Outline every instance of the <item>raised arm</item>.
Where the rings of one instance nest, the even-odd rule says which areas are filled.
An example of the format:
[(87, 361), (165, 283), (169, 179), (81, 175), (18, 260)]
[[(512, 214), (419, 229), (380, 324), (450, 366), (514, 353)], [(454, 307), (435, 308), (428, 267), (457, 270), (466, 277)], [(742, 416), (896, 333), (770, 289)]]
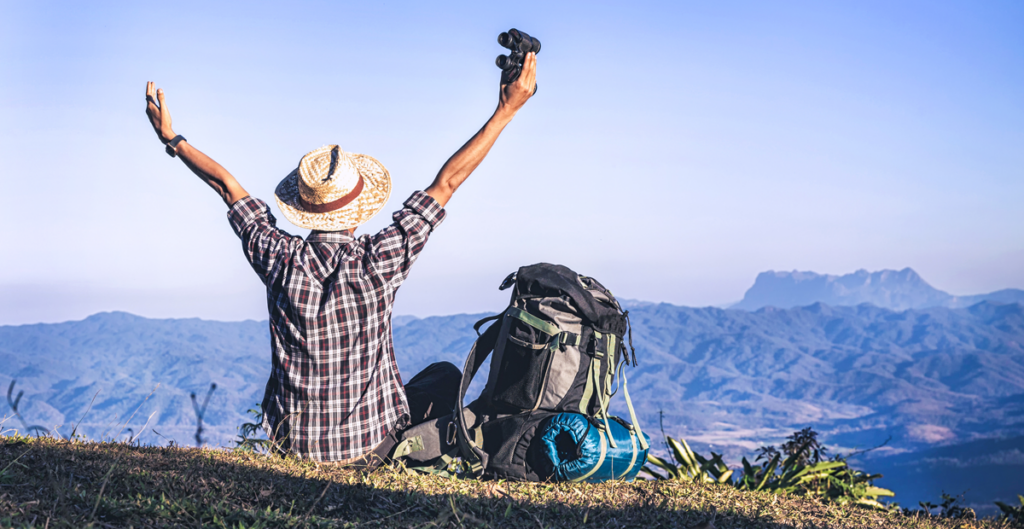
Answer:
[[(192, 146), (186, 141), (180, 141), (175, 148), (176, 155), (198, 176), (219, 194), (229, 207), (248, 194), (231, 174), (219, 164)], [(157, 90), (153, 82), (148, 82), (146, 90), (147, 107), (146, 112), (155, 131), (162, 143), (167, 144), (176, 137), (171, 126), (171, 118), (162, 89)]]
[(434, 181), (425, 191), (429, 195), (440, 203), (443, 208), (455, 191), (477, 167), (483, 160), (504, 128), (532, 95), (534, 91), (536, 74), (536, 55), (531, 52), (525, 58), (522, 73), (513, 84), (501, 85), (498, 108), (484, 126), (444, 164)]

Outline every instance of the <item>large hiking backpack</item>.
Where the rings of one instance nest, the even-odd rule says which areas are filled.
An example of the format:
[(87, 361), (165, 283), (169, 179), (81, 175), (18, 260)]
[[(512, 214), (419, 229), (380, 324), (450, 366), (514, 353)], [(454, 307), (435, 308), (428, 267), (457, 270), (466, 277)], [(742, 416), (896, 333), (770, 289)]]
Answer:
[[(474, 474), (529, 481), (632, 479), (646, 460), (649, 438), (642, 433), (631, 403), (622, 366), (636, 363), (627, 316), (610, 292), (595, 279), (580, 275), (563, 266), (544, 263), (523, 267), (508, 276), (499, 288), (504, 290), (514, 286), (509, 306), (503, 313), (480, 321), (473, 327), (479, 332), (484, 323), (494, 320), (473, 344), (464, 367), (454, 414), (404, 431), (394, 457), (404, 456), (414, 462), (429, 464), (443, 454), (442, 463), (459, 454)], [(465, 394), (486, 357), (492, 356), (489, 377), (480, 398), (465, 407)], [(631, 423), (609, 415), (608, 408), (618, 376), (621, 381)]]

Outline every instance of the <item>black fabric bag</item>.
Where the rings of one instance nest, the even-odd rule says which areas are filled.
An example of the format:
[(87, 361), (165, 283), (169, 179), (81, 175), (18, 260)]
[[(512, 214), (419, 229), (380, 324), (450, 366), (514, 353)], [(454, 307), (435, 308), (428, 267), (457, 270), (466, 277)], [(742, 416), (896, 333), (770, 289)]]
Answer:
[[(416, 375), (404, 386), (410, 410), (410, 424), (403, 428), (399, 425), (392, 429), (372, 452), (348, 464), (348, 467), (366, 471), (372, 471), (388, 460), (395, 457), (396, 448), (406, 437), (405, 433), (411, 430), (429, 432), (429, 426), (438, 422), (438, 418), (445, 417), (450, 424), (452, 417), (452, 413), (457, 401), (459, 384), (461, 380), (461, 373), (456, 366), (448, 362), (437, 362), (430, 365)], [(426, 435), (422, 435), (421, 439), (434, 440), (440, 439), (436, 431)], [(427, 428), (416, 429), (417, 425), (427, 425)], [(426, 456), (431, 453), (420, 451), (420, 455)]]
[(461, 371), (454, 365), (448, 362), (437, 362), (429, 365), (413, 377), (404, 387), (410, 411), (410, 426), (433, 420), (446, 415), (451, 415), (457, 403), (459, 385), (462, 377)]

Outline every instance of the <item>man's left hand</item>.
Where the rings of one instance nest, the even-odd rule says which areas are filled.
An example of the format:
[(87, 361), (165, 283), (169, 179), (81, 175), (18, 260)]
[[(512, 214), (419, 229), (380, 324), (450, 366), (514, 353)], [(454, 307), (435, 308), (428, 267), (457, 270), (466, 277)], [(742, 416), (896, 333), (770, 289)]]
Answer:
[(171, 127), (171, 117), (165, 101), (163, 89), (156, 89), (154, 82), (147, 82), (146, 95), (147, 105), (146, 112), (153, 127), (161, 142), (165, 144), (169, 142), (176, 136)]

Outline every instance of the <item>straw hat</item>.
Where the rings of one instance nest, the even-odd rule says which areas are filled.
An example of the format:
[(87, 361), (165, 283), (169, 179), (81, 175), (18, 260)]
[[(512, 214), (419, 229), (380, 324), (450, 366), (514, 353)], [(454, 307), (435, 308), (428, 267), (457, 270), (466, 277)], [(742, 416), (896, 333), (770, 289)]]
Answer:
[(300, 161), (299, 166), (280, 182), (275, 192), (277, 201), (286, 218), (295, 225), (305, 228), (323, 231), (340, 231), (352, 228), (364, 223), (377, 214), (386, 204), (391, 192), (391, 181), (389, 173), (380, 162), (370, 156), (344, 152), (336, 145), (328, 145), (306, 154)]

